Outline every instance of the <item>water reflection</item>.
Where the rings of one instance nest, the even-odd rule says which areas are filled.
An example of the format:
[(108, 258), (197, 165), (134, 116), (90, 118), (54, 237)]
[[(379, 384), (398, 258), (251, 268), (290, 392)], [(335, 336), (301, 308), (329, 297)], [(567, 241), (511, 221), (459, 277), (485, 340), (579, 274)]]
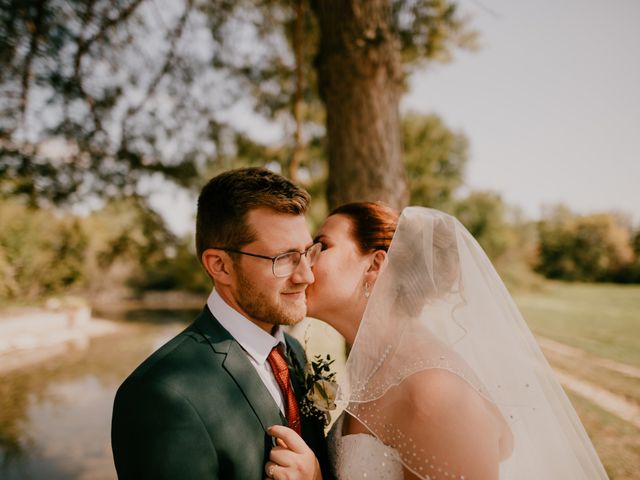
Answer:
[(86, 348), (70, 345), (64, 353), (51, 358), (36, 366), (5, 375), (0, 384), (0, 478), (9, 480), (18, 479), (115, 479), (110, 446), (110, 427), (111, 411), (115, 390), (132, 369), (161, 344), (173, 336), (195, 317), (198, 311), (176, 310), (152, 311), (137, 310), (119, 313), (115, 318), (123, 328), (116, 333), (91, 340)]

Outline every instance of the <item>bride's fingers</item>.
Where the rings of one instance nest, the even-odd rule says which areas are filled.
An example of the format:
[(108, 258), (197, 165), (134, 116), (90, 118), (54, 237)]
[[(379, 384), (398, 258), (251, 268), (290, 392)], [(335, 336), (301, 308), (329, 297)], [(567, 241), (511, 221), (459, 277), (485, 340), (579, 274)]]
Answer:
[(304, 440), (293, 430), (287, 427), (280, 425), (275, 425), (267, 428), (267, 434), (277, 439), (279, 446), (281, 440), (285, 446), (292, 451), (298, 453), (304, 453), (309, 449)]
[(269, 460), (274, 463), (280, 466), (287, 467), (293, 466), (297, 464), (300, 460), (301, 454), (293, 452), (291, 450), (278, 447), (272, 448), (269, 456)]
[(300, 479), (321, 478), (319, 463), (313, 452), (296, 432), (287, 427), (277, 425), (267, 429), (267, 433), (271, 436), (276, 439), (276, 445), (271, 450), (269, 458), (271, 464), (277, 464), (271, 471), (272, 477), (291, 479)]
[(269, 461), (265, 464), (265, 472), (268, 479), (275, 479), (276, 471), (276, 470), (279, 466), (279, 465), (273, 462)]

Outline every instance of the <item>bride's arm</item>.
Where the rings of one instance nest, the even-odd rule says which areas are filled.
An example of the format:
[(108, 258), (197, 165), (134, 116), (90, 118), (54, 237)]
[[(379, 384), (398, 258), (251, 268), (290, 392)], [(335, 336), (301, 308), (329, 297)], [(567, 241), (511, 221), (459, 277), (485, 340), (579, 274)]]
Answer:
[[(418, 473), (435, 476), (440, 478), (448, 474), (447, 478), (483, 480), (498, 480), (499, 474), (501, 425), (491, 410), (489, 402), (475, 391), (468, 383), (458, 376), (448, 371), (440, 369), (431, 369), (415, 375), (405, 380), (409, 387), (403, 390), (403, 402), (410, 412), (415, 412), (407, 426), (419, 449), (423, 450), (428, 457), (423, 463), (423, 467), (427, 471)], [(420, 479), (405, 468), (405, 479)]]

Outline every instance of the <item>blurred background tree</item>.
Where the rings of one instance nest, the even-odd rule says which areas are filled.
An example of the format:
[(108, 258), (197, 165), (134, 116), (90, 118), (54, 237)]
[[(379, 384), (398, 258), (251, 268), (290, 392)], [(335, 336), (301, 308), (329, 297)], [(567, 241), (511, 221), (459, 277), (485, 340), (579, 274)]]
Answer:
[(0, 203), (0, 281), (0, 300), (34, 302), (62, 292), (87, 294), (94, 300), (104, 302), (130, 295), (130, 290), (139, 291), (154, 288), (162, 289), (179, 288), (200, 291), (210, 283), (201, 272), (197, 259), (190, 251), (190, 246), (169, 231), (161, 217), (147, 206), (139, 196), (111, 200), (105, 207), (85, 217), (59, 213), (49, 208), (35, 208), (18, 199), (6, 200)]
[(460, 132), (456, 133), (448, 128), (440, 117), (434, 114), (428, 115), (421, 115), (410, 111), (402, 120), (402, 141), (404, 162), (408, 180), (411, 205), (422, 205), (440, 209), (450, 209), (453, 204), (453, 195), (456, 190), (463, 185), (465, 168), (468, 160), (468, 141), (465, 135)]
[(499, 195), (493, 192), (478, 191), (471, 193), (466, 197), (458, 201), (453, 208), (453, 214), (458, 218), (481, 245), (489, 257), (498, 261), (513, 245), (515, 238), (507, 216), (507, 207)]
[(283, 167), (295, 180), (305, 159), (301, 152), (315, 137), (325, 137), (328, 162), (328, 198), (330, 206), (357, 199), (378, 198), (400, 208), (408, 200), (402, 163), (398, 106), (407, 72), (428, 60), (448, 60), (455, 46), (472, 46), (475, 34), (469, 31), (454, 2), (398, 0), (231, 2), (225, 0), (166, 2), (147, 0), (92, 1), (32, 0), (2, 0), (0, 19), (0, 86), (2, 92), (0, 130), (0, 192), (27, 195), (32, 205), (44, 199), (58, 203), (67, 200), (76, 201), (94, 193), (110, 196), (135, 193), (144, 173), (158, 172), (182, 185), (191, 185), (224, 144), (221, 135), (231, 127), (224, 114), (241, 101), (267, 120), (279, 122), (285, 133)]
[(22, 202), (13, 200), (0, 202), (0, 268), (3, 273), (0, 277), (0, 297), (30, 299), (83, 284), (87, 274), (83, 267), (83, 254), (87, 244), (87, 238), (77, 219), (67, 216), (58, 218), (49, 211), (30, 208)]
[[(496, 193), (463, 191), (469, 145), (464, 133), (451, 130), (440, 117), (409, 112), (401, 119), (398, 106), (410, 73), (433, 62), (448, 62), (457, 48), (474, 48), (476, 35), (454, 1), (401, 0), (279, 0), (274, 2), (213, 0), (93, 0), (0, 0), (0, 227), (0, 297), (31, 299), (71, 288), (91, 292), (181, 288), (204, 292), (207, 281), (193, 256), (192, 238), (177, 238), (146, 199), (152, 184), (156, 190), (176, 186), (194, 193), (204, 181), (220, 171), (241, 166), (266, 165), (303, 184), (314, 196), (310, 217), (315, 225), (336, 205), (355, 200), (382, 200), (398, 208), (410, 203), (443, 209), (461, 218), (502, 272), (533, 269), (552, 278), (591, 280), (640, 281), (638, 232), (606, 215), (560, 221), (555, 214), (536, 225), (521, 218)], [(245, 119), (278, 132), (279, 140), (257, 140), (243, 123)], [(82, 217), (69, 212), (70, 205), (94, 212)]]
[(346, 2), (339, 0), (317, 0), (311, 3), (319, 25), (319, 49), (316, 61), (319, 90), (326, 108), (327, 150), (329, 173), (327, 196), (330, 207), (352, 201), (378, 199), (398, 208), (406, 206), (408, 195), (402, 158), (399, 101), (405, 89), (406, 72), (428, 60), (449, 60), (453, 46), (474, 46), (475, 33), (469, 30), (464, 19), (458, 15), (456, 4), (448, 1), (421, 2), (415, 1), (362, 0)]
[[(209, 176), (232, 167), (267, 164), (304, 183), (318, 200), (311, 214), (319, 220), (329, 208), (346, 201), (377, 199), (402, 208), (409, 198), (401, 149), (402, 136), (398, 106), (407, 74), (429, 61), (449, 61), (455, 47), (473, 48), (475, 35), (453, 1), (416, 2), (412, 0), (331, 2), (308, 0), (263, 2), (249, 0), (241, 2), (190, 0), (175, 2), (156, 0), (81, 1), (75, 0), (0, 0), (0, 198), (13, 199), (6, 208), (21, 209), (23, 235), (2, 244), (0, 267), (7, 274), (2, 289), (9, 296), (30, 296), (63, 288), (84, 288), (97, 293), (107, 281), (113, 286), (126, 281), (141, 288), (176, 285), (177, 279), (196, 289), (200, 287), (176, 272), (170, 273), (172, 255), (184, 259), (189, 239), (170, 239), (161, 218), (142, 199), (150, 190), (143, 185), (164, 180), (194, 191)], [(252, 138), (233, 120), (241, 111), (278, 126), (282, 141), (264, 144)], [(39, 224), (39, 214), (60, 219), (49, 223), (48, 245), (38, 244), (29, 229)], [(34, 274), (50, 266), (53, 259), (67, 263), (69, 271), (50, 281)], [(60, 209), (79, 204), (102, 208), (84, 220)], [(441, 168), (443, 159), (434, 159), (434, 166), (420, 167), (418, 153), (408, 160), (418, 173)], [(434, 198), (450, 196), (454, 182), (437, 192), (420, 191)], [(164, 235), (165, 247), (152, 238), (143, 242), (144, 235)], [(25, 284), (26, 278), (43, 283), (36, 288)], [(423, 141), (412, 146), (413, 151), (428, 145)], [(433, 128), (434, 141), (449, 142), (440, 138)], [(88, 238), (81, 225), (90, 225)], [(421, 123), (416, 114), (408, 122)]]
[(204, 101), (199, 89), (210, 88), (211, 82), (202, 71), (206, 63), (183, 45), (186, 22), (195, 5), (187, 0), (179, 11), (172, 3), (162, 13), (170, 22), (166, 26), (154, 3), (140, 0), (120, 1), (2, 0), (0, 11), (0, 168), (0, 191), (5, 195), (23, 194), (31, 204), (75, 202), (96, 194), (110, 197), (133, 194), (140, 179), (146, 172), (161, 172), (183, 185), (196, 174), (195, 162), (206, 158), (209, 123), (215, 118), (207, 114), (220, 102)]
[(624, 221), (612, 214), (575, 215), (563, 207), (556, 207), (538, 224), (539, 238), (539, 259), (536, 269), (547, 277), (566, 280), (597, 281), (630, 281), (633, 275), (633, 268), (637, 261), (638, 252), (633, 249), (631, 228)]

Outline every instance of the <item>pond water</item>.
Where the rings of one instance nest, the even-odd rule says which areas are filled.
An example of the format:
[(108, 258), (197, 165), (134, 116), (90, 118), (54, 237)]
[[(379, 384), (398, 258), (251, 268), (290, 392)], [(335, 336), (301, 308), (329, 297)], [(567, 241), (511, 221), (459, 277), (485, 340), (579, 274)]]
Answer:
[(68, 347), (66, 351), (34, 366), (4, 375), (0, 382), (0, 478), (4, 480), (55, 479), (73, 479), (110, 480), (116, 478), (110, 446), (110, 426), (112, 405), (116, 390), (129, 373), (146, 357), (187, 325), (198, 312), (193, 310), (137, 310), (124, 313), (117, 317), (100, 315), (122, 323), (121, 331), (91, 340), (88, 345)]

